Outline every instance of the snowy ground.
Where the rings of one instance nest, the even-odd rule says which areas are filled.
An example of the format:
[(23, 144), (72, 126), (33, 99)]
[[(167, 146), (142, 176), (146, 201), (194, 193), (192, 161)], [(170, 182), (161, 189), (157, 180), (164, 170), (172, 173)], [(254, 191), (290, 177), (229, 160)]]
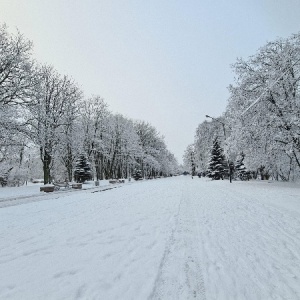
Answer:
[[(19, 187), (8, 187), (0, 189), (0, 208), (9, 206), (38, 201), (52, 199), (54, 194), (43, 193), (45, 192), (40, 192), (40, 187), (44, 185), (39, 183), (38, 184), (28, 183), (29, 184)], [(55, 192), (55, 198), (60, 197), (60, 194), (68, 194), (76, 192), (81, 192), (88, 189), (105, 189), (109, 186), (109, 180), (100, 180), (100, 187), (95, 187), (94, 181), (90, 181), (83, 184), (82, 190), (75, 190), (74, 189), (61, 187), (60, 190)]]
[(40, 196), (12, 199), (12, 195), (4, 196), (4, 189), (0, 189), (0, 196), (3, 206), (0, 210), (0, 299), (209, 299), (300, 299), (300, 189), (293, 185), (263, 182), (245, 182), (211, 181), (204, 178), (177, 177), (173, 178), (131, 183), (119, 186), (115, 189), (99, 192), (104, 187), (76, 192), (56, 193)]
[[(0, 191), (0, 201), (9, 198), (13, 199), (14, 198), (26, 196), (32, 196), (41, 195), (39, 188), (41, 186), (43, 186), (43, 183), (33, 183), (29, 182), (28, 185), (26, 185), (19, 187), (9, 187), (1, 188)], [(88, 189), (96, 187), (93, 181), (89, 181), (83, 184), (83, 189)], [(105, 186), (109, 184), (108, 180), (103, 180), (99, 182), (101, 186)], [(63, 191), (66, 189), (63, 187), (59, 190)]]

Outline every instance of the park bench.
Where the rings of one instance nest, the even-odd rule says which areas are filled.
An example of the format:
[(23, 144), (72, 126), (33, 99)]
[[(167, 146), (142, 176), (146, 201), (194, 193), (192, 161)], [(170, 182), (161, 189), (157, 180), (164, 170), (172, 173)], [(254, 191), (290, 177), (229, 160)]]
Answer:
[(118, 183), (118, 180), (116, 179), (113, 179), (109, 180), (110, 185), (111, 184), (115, 184)]
[(108, 181), (110, 182), (108, 183), (112, 184), (121, 183), (125, 183), (125, 179), (112, 179)]
[(82, 189), (82, 183), (73, 183), (72, 186), (73, 189)]
[(67, 181), (63, 182), (55, 182), (54, 180), (53, 185), (55, 186), (55, 190), (58, 190), (63, 187), (63, 188), (67, 189), (70, 188), (70, 185)]
[(55, 186), (53, 185), (45, 185), (40, 187), (40, 192), (48, 192), (46, 193), (50, 192), (53, 192), (55, 190)]

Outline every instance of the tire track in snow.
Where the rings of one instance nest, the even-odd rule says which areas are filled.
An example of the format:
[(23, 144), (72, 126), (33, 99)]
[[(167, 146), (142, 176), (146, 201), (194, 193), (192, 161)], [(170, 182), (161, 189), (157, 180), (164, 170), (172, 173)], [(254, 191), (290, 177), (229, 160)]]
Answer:
[[(199, 235), (199, 231), (197, 219), (191, 199), (188, 186), (185, 186), (182, 191), (182, 194), (177, 213), (174, 217), (174, 224), (162, 258), (152, 292), (149, 299), (206, 299), (202, 270), (199, 253), (200, 248), (200, 244), (198, 239)], [(194, 231), (196, 228), (197, 234)]]

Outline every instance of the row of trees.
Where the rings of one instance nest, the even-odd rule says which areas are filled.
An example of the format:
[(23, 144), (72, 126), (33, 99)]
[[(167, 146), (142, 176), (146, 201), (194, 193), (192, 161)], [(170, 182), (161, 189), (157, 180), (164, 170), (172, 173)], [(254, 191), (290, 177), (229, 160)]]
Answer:
[(118, 114), (114, 114), (109, 111), (108, 106), (101, 97), (96, 96), (86, 99), (78, 85), (71, 77), (59, 74), (52, 66), (41, 65), (32, 58), (32, 43), (18, 32), (14, 35), (8, 33), (7, 26), (3, 25), (0, 28), (0, 177), (4, 183), (9, 174), (12, 180), (20, 180), (43, 175), (45, 184), (49, 182), (54, 178), (72, 180), (76, 161), (80, 157), (84, 156), (90, 162), (94, 177), (98, 179), (129, 176), (134, 169), (140, 169), (143, 177), (159, 175), (169, 175), (177, 172), (177, 161), (167, 148), (163, 138), (154, 127), (144, 121), (134, 121)]
[[(223, 115), (209, 122), (205, 121), (199, 125), (196, 131), (195, 140), (192, 146), (198, 170), (207, 170), (211, 156), (211, 148), (216, 137), (217, 137), (225, 151), (226, 161), (236, 162), (241, 160), (254, 177), (259, 173), (263, 179), (271, 176), (277, 180), (281, 179), (285, 181), (298, 179), (300, 169), (300, 97), (299, 93), (300, 67), (300, 32), (285, 39), (278, 39), (260, 48), (255, 55), (246, 60), (240, 59), (232, 66), (235, 73), (235, 84), (229, 86), (230, 96), (226, 110)], [(189, 147), (185, 155), (186, 164), (191, 165)]]

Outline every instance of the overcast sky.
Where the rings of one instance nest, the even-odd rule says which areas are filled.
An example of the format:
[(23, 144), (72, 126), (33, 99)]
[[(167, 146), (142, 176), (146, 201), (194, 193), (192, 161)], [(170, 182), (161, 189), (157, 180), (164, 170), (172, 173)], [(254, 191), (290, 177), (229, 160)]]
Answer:
[(169, 149), (181, 163), (183, 153), (188, 144), (193, 143), (196, 126), (205, 119), (205, 115), (218, 116), (224, 112), (228, 97), (227, 86), (235, 81), (230, 65), (234, 63), (237, 57), (246, 58), (253, 54), (268, 41), (272, 41), (278, 37), (286, 37), (300, 31), (300, 0), (185, 0), (109, 0), (105, 1), (99, 0), (0, 0), (0, 23), (5, 22), (13, 32), (16, 28), (34, 43), (34, 56), (39, 62), (52, 64), (60, 73), (70, 75), (80, 84), (86, 96), (99, 95), (104, 98), (113, 112), (123, 114), (130, 118), (148, 121), (164, 136)]

